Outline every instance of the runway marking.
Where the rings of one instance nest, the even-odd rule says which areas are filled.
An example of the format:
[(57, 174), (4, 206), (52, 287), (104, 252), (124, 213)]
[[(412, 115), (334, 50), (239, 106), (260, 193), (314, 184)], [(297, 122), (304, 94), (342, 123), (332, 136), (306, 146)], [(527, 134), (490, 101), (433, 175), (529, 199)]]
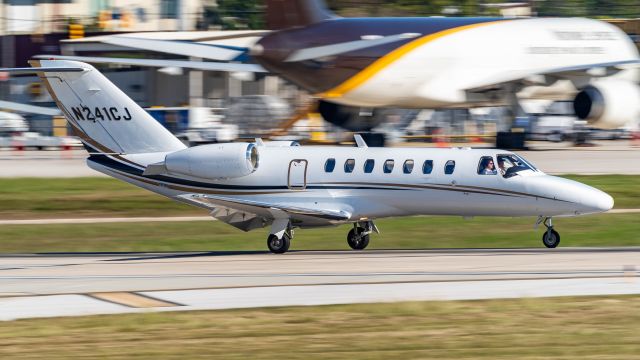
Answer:
[(145, 295), (133, 292), (98, 292), (94, 293), (84, 294), (96, 299), (129, 307), (136, 308), (147, 308), (168, 307), (183, 306), (180, 304), (155, 298), (148, 295)]
[[(101, 218), (67, 218), (45, 219), (29, 219), (7, 220), (0, 220), (0, 225), (38, 225), (61, 224), (85, 224), (108, 223), (125, 223), (148, 222), (180, 222), (203, 221), (217, 221), (216, 219), (210, 216), (176, 216), (172, 217), (123, 217)], [(640, 208), (631, 208), (629, 209), (612, 209), (602, 214), (617, 214), (640, 213)], [(432, 215), (416, 215), (420, 217)]]

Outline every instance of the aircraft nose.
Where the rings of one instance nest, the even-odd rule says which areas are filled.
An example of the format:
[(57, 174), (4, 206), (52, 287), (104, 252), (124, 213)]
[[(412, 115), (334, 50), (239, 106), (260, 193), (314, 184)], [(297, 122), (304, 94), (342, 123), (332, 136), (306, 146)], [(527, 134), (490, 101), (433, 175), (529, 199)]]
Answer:
[(586, 199), (584, 199), (584, 203), (591, 211), (596, 212), (605, 212), (613, 208), (614, 204), (613, 198), (608, 194), (604, 192), (597, 189), (592, 189), (592, 190)]

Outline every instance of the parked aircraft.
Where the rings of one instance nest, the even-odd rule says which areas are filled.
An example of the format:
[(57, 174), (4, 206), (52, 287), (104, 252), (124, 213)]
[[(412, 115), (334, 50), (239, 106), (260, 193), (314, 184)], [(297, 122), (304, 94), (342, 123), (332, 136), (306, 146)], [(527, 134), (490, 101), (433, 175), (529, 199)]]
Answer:
[(214, 144), (188, 148), (93, 67), (80, 62), (45, 60), (31, 62), (35, 69), (15, 69), (9, 71), (37, 73), (89, 152), (88, 165), (98, 171), (181, 202), (207, 209), (213, 217), (245, 231), (270, 226), (267, 244), (272, 253), (283, 253), (288, 250), (296, 228), (327, 226), (346, 223), (355, 225), (346, 236), (350, 248), (361, 250), (368, 246), (370, 233), (379, 231), (373, 221), (384, 217), (417, 215), (504, 216), (536, 216), (547, 228), (543, 236), (544, 246), (556, 247), (561, 239), (551, 223), (552, 217), (598, 213), (612, 209), (613, 199), (604, 192), (577, 182), (547, 175), (513, 152), (491, 149), (368, 148), (361, 138), (356, 138), (358, 147), (294, 146), (287, 142), (267, 142)]
[(267, 25), (276, 31), (266, 33), (249, 49), (235, 49), (223, 46), (133, 38), (129, 36), (111, 37), (108, 43), (131, 49), (143, 49), (220, 61), (235, 60), (247, 52), (262, 66), (251, 64), (161, 60), (66, 57), (83, 61), (170, 67), (191, 67), (199, 69), (227, 71), (273, 72), (320, 97), (319, 111), (327, 121), (357, 131), (370, 129), (384, 119), (377, 109), (388, 107), (411, 108), (462, 108), (503, 105), (509, 106), (514, 117), (521, 111), (518, 101), (522, 98), (573, 99), (576, 116), (597, 127), (616, 128), (637, 120), (640, 116), (639, 57), (637, 49), (629, 37), (617, 27), (599, 20), (575, 18), (341, 18), (330, 12), (321, 0), (267, 0)]

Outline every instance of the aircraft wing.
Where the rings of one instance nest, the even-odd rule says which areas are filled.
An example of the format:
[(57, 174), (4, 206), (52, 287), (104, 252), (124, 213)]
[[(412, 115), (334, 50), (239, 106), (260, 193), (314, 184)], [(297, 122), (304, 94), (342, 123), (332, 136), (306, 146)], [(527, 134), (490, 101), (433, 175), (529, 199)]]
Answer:
[(72, 56), (54, 55), (39, 55), (34, 58), (43, 59), (70, 60), (90, 63), (97, 63), (116, 64), (153, 67), (170, 67), (185, 68), (197, 70), (229, 72), (250, 72), (257, 73), (268, 72), (258, 64), (234, 63), (212, 62), (202, 62), (182, 60), (146, 59), (121, 58), (99, 57)]
[(633, 59), (613, 62), (585, 64), (566, 67), (551, 68), (526, 71), (518, 71), (507, 73), (498, 78), (492, 77), (468, 87), (465, 91), (473, 93), (487, 91), (499, 88), (507, 84), (536, 85), (552, 85), (556, 80), (569, 79), (569, 80), (581, 77), (604, 77), (609, 76), (623, 70), (640, 67), (640, 59)]
[(310, 221), (316, 224), (330, 224), (335, 221), (345, 221), (352, 217), (350, 213), (344, 210), (334, 209), (320, 209), (288, 204), (272, 203), (226, 197), (214, 195), (192, 194), (188, 194), (179, 196), (186, 201), (193, 203), (209, 208), (213, 217), (245, 231), (265, 226), (275, 218), (286, 216), (295, 219), (306, 221)]
[(360, 40), (345, 42), (297, 50), (286, 59), (286, 62), (295, 62), (321, 58), (359, 50), (366, 48), (382, 45), (402, 40), (411, 39), (421, 35), (417, 33), (403, 33), (399, 34), (381, 37), (377, 36), (369, 38), (365, 36)]

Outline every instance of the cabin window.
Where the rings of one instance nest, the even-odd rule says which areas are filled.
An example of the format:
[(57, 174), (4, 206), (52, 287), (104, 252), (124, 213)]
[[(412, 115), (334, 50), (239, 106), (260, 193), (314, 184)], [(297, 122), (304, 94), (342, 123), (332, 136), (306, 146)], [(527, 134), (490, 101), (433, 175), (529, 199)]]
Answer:
[(410, 160), (406, 160), (403, 165), (403, 172), (406, 174), (410, 174), (412, 171), (414, 167), (414, 160), (408, 159)]
[(364, 172), (367, 173), (372, 173), (375, 163), (374, 159), (367, 159), (364, 164)]
[(353, 159), (348, 159), (345, 161), (344, 168), (345, 173), (352, 173), (355, 167), (355, 160)]
[(423, 174), (429, 174), (432, 172), (433, 168), (433, 161), (431, 160), (427, 160), (425, 161), (424, 161), (422, 169)]
[(335, 166), (336, 162), (334, 158), (329, 158), (325, 163), (325, 172), (330, 173), (334, 171)]
[(481, 157), (478, 166), (478, 171), (477, 169), (478, 174), (483, 175), (495, 175), (497, 174), (497, 170), (492, 156), (485, 156)]
[(384, 173), (390, 173), (393, 171), (394, 165), (394, 161), (393, 159), (389, 159), (385, 161), (383, 168)]
[(453, 160), (449, 160), (445, 163), (444, 172), (445, 174), (449, 175), (453, 174), (453, 173), (455, 169), (455, 161)]

